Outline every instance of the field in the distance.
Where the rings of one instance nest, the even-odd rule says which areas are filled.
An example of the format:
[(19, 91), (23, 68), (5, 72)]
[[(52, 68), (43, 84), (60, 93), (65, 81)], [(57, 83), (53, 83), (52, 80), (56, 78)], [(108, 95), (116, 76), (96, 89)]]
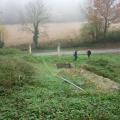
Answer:
[[(51, 23), (43, 25), (43, 26), (40, 30), (43, 32), (39, 35), (41, 36), (39, 42), (40, 40), (41, 47), (43, 44), (43, 46), (47, 43), (52, 44), (50, 43), (55, 43), (51, 41), (56, 41), (61, 40), (63, 41), (70, 40), (79, 36), (80, 34), (80, 29), (84, 24), (85, 23), (76, 22), (72, 22), (70, 23)], [(8, 46), (14, 46), (18, 45), (16, 46), (23, 44), (28, 44), (32, 42), (32, 36), (31, 32), (28, 32), (24, 31), (22, 25), (6, 25), (5, 28), (6, 26), (7, 36), (6, 34), (5, 45)], [(110, 29), (115, 29), (115, 30), (120, 28), (120, 25), (119, 24), (116, 24), (112, 25)]]
[[(39, 29), (43, 32), (40, 35), (41, 37), (39, 41), (40, 41), (42, 45), (43, 44), (47, 42), (63, 39), (63, 40), (74, 38), (79, 35), (80, 29), (82, 25), (82, 23), (77, 22), (73, 23), (75, 22), (71, 23), (53, 23), (42, 25), (42, 28)], [(25, 31), (23, 29), (22, 25), (6, 25), (7, 37), (5, 41), (6, 45), (7, 46), (11, 46), (11, 45), (13, 46), (23, 44), (28, 44), (32, 42), (32, 36), (31, 32)]]

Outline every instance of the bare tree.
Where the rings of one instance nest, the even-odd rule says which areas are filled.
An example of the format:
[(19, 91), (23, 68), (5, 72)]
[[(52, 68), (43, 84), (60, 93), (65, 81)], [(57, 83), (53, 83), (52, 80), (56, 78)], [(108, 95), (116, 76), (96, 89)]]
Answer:
[[(89, 41), (94, 41), (98, 40), (101, 36), (103, 29), (103, 22), (101, 18), (97, 12), (95, 6), (94, 5), (94, 1), (89, 0), (88, 2), (89, 4), (85, 7), (81, 7), (83, 12), (84, 12), (86, 19), (87, 17), (87, 22), (81, 30), (82, 30), (82, 34), (83, 36), (87, 36), (86, 37), (84, 38), (87, 40), (87, 38), (86, 38), (87, 37), (88, 37)], [(88, 36), (85, 35), (83, 34), (88, 34), (86, 35)]]
[(82, 35), (85, 40), (88, 38), (89, 42), (90, 40), (92, 41), (96, 41), (102, 39), (104, 39), (105, 41), (106, 35), (108, 32), (108, 30), (111, 24), (120, 19), (118, 19), (120, 16), (120, 0), (88, 0), (89, 4), (84, 8), (82, 8), (82, 9), (86, 16), (88, 22), (82, 29)]
[(90, 33), (93, 39), (94, 41), (95, 39), (95, 41), (99, 39), (101, 32), (102, 34), (103, 28), (102, 19), (100, 18), (98, 14), (94, 8), (90, 9), (92, 8), (89, 8), (89, 13), (87, 17), (88, 19), (88, 23), (90, 24), (91, 28), (91, 32)]
[(103, 32), (104, 38), (105, 38), (108, 31), (109, 26), (110, 28), (111, 23), (113, 23), (120, 15), (120, 10), (118, 6), (118, 5), (120, 2), (120, 0), (94, 0), (93, 10), (94, 9), (93, 11), (97, 14), (95, 15), (99, 17), (98, 18), (102, 21), (103, 25)]
[(39, 45), (38, 41), (40, 32), (39, 30), (39, 26), (48, 19), (48, 16), (46, 11), (45, 6), (42, 0), (34, 0), (36, 1), (32, 1), (27, 4), (26, 8), (26, 12), (25, 13), (27, 14), (24, 14), (24, 18), (22, 22), (23, 22), (24, 30), (25, 30), (29, 31), (33, 33), (33, 41), (35, 45), (36, 49), (37, 47), (38, 49)]

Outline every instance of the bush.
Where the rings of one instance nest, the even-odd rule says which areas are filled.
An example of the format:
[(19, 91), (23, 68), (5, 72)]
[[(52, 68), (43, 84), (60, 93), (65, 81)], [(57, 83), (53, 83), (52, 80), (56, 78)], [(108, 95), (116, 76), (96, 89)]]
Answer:
[(4, 42), (2, 41), (0, 41), (0, 48), (3, 48), (4, 46)]
[(108, 78), (117, 82), (120, 82), (120, 64), (117, 63), (117, 64), (114, 62), (112, 62), (106, 59), (100, 59), (96, 60), (91, 60), (85, 65), (83, 67), (88, 70), (97, 74), (104, 77)]
[(36, 63), (40, 63), (40, 60), (38, 58), (31, 55), (25, 55), (27, 56), (23, 56), (23, 59), (27, 61), (27, 62)]
[(115, 43), (116, 42), (120, 42), (120, 30), (118, 31), (109, 31), (107, 34), (106, 42), (111, 42)]
[(104, 67), (108, 65), (109, 64), (110, 64), (108, 60), (106, 59), (101, 59), (103, 58), (96, 60), (88, 61), (88, 63), (92, 65), (103, 66)]
[(31, 78), (31, 76), (35, 74), (33, 67), (27, 62), (23, 60), (21, 60), (9, 58), (10, 59), (0, 59), (0, 86), (7, 88), (10, 88), (17, 85), (17, 86), (21, 86), (25, 84), (26, 83), (30, 82)]
[(18, 49), (8, 48), (1, 48), (0, 51), (0, 55), (8, 55), (21, 54), (23, 52)]

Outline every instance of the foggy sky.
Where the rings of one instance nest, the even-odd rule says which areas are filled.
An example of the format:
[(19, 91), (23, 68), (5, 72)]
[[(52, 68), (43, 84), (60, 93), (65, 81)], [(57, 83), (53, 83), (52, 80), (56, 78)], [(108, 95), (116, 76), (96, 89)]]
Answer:
[[(80, 8), (81, 4), (83, 6), (86, 0), (44, 0), (45, 3), (49, 11), (51, 16), (51, 20), (55, 22), (56, 21), (80, 21), (80, 20), (82, 21), (84, 17), (83, 16), (82, 12), (81, 12)], [(28, 2), (33, 0), (0, 0), (0, 10), (2, 13), (3, 18), (6, 23), (17, 23), (19, 20), (19, 15), (20, 11), (24, 9), (24, 8), (27, 3)]]

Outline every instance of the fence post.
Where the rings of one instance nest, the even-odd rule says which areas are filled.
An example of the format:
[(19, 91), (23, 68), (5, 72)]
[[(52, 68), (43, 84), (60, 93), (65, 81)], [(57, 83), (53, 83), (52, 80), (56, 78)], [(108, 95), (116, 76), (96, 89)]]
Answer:
[(57, 50), (58, 56), (62, 55), (61, 54), (61, 48), (60, 43), (58, 43)]
[(31, 54), (32, 53), (31, 44), (29, 44), (29, 53)]
[(0, 40), (2, 43), (2, 32), (0, 30)]

